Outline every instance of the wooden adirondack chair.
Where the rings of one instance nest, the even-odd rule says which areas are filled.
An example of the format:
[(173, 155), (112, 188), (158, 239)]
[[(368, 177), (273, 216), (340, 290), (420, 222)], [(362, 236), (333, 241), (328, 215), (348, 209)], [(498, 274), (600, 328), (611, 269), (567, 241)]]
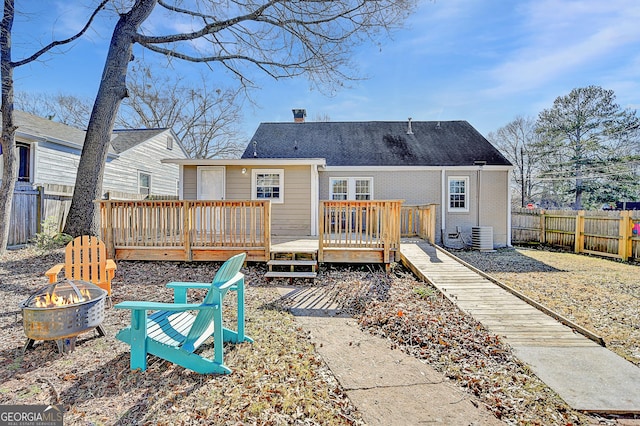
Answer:
[(45, 274), (49, 279), (49, 283), (57, 282), (59, 273), (64, 269), (64, 277), (71, 280), (81, 280), (90, 282), (102, 288), (108, 292), (108, 297), (111, 297), (111, 282), (115, 274), (116, 268), (115, 262), (111, 259), (107, 259), (106, 249), (104, 244), (98, 237), (85, 235), (76, 238), (67, 244), (65, 251), (65, 263), (59, 263), (49, 269)]
[[(254, 341), (249, 337), (244, 335), (244, 275), (239, 271), (247, 254), (242, 253), (232, 257), (221, 266), (211, 283), (172, 282), (167, 285), (175, 289), (174, 303), (166, 303), (135, 301), (127, 301), (115, 305), (115, 309), (131, 309), (131, 326), (117, 332), (116, 338), (131, 345), (130, 366), (132, 370), (136, 369), (147, 370), (147, 354), (152, 354), (191, 370), (204, 374), (227, 374), (232, 372), (224, 363), (223, 342), (228, 341), (236, 343)], [(228, 290), (238, 291), (237, 316), (237, 331), (223, 328), (222, 317), (223, 300)], [(214, 355), (212, 360), (195, 353), (199, 346), (212, 334), (214, 338)], [(187, 288), (209, 288), (202, 303), (186, 303)], [(156, 311), (148, 316), (146, 311)], [(188, 311), (196, 311), (195, 315)]]

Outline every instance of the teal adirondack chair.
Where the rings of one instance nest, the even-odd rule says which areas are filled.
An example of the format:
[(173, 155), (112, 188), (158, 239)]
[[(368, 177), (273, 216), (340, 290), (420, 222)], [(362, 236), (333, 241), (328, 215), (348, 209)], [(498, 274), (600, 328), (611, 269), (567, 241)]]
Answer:
[[(147, 354), (152, 354), (184, 367), (203, 374), (228, 374), (232, 372), (224, 363), (223, 342), (228, 341), (236, 343), (254, 341), (249, 337), (244, 335), (244, 276), (240, 271), (246, 256), (245, 252), (232, 257), (221, 266), (211, 283), (172, 282), (166, 286), (174, 288), (174, 303), (165, 303), (138, 301), (126, 301), (115, 305), (115, 309), (131, 309), (131, 326), (117, 332), (116, 338), (131, 345), (130, 365), (132, 370), (136, 369), (147, 370)], [(237, 330), (232, 330), (222, 327), (222, 310), (224, 297), (228, 290), (236, 291), (238, 295), (237, 310)], [(207, 294), (201, 304), (186, 303), (187, 288), (209, 288)], [(214, 355), (212, 360), (195, 353), (199, 346), (212, 334), (214, 338)], [(148, 310), (155, 313), (147, 315)]]

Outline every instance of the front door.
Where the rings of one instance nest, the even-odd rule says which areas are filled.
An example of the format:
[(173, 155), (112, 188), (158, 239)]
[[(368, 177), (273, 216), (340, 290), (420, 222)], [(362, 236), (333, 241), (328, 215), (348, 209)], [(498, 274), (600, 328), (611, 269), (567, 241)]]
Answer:
[(223, 200), (225, 195), (225, 166), (202, 166), (197, 168), (197, 180), (198, 184), (197, 191), (197, 200)]
[[(221, 166), (202, 166), (197, 168), (197, 200), (224, 200), (225, 194), (225, 167)], [(195, 226), (198, 231), (196, 234), (204, 237), (208, 239), (215, 238), (214, 235), (220, 234), (221, 230), (221, 223), (224, 223), (222, 217), (224, 210), (219, 206), (204, 206), (195, 208)]]

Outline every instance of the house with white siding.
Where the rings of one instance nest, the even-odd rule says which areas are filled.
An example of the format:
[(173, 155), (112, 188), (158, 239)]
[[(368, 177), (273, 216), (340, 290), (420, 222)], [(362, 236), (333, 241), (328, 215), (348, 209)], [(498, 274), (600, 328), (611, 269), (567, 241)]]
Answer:
[[(154, 129), (114, 130), (110, 144), (103, 179), (103, 192), (115, 191), (134, 194), (178, 195), (179, 169), (177, 165), (161, 162), (167, 158), (187, 158), (187, 154), (172, 129), (161, 128)], [(18, 187), (28, 186), (33, 187), (47, 184), (72, 186), (75, 184), (77, 169), (85, 137), (85, 131), (40, 117), (20, 111), (15, 111), (16, 133), (16, 145), (19, 164)], [(0, 174), (3, 168), (0, 161)]]
[[(72, 193), (85, 137), (85, 131), (60, 123), (20, 111), (14, 111), (14, 120), (17, 127), (15, 140), (19, 167), (10, 221), (9, 246), (17, 246), (28, 243), (40, 229), (40, 225), (46, 220), (54, 220), (62, 230), (71, 201)], [(178, 196), (179, 170), (178, 165), (161, 162), (167, 158), (186, 158), (187, 154), (171, 129), (114, 130), (110, 143), (103, 178), (103, 194), (117, 197), (142, 199), (149, 195), (162, 196)], [(0, 181), (3, 167), (2, 154), (0, 149)]]
[(294, 110), (294, 122), (261, 123), (253, 136), (241, 158), (233, 160), (170, 159), (163, 162), (180, 166), (180, 199), (264, 200), (271, 200), (271, 234), (277, 236), (318, 236), (318, 208), (320, 200), (402, 200), (405, 205), (436, 205), (436, 244), (470, 243), (475, 230), (489, 230), (492, 247), (508, 246), (511, 242), (510, 207), (510, 173), (513, 166), (494, 146), (466, 121), (403, 121), (337, 122), (305, 122), (305, 110)]

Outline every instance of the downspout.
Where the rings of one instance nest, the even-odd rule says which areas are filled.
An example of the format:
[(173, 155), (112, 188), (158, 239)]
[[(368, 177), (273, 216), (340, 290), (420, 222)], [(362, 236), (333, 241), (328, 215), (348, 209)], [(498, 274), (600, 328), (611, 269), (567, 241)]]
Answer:
[(485, 166), (487, 161), (481, 160), (476, 160), (473, 164), (477, 166), (476, 193), (476, 208), (477, 212), (476, 217), (476, 222), (477, 222), (476, 226), (481, 226), (480, 218), (481, 216), (481, 184), (482, 186), (481, 176), (484, 164)]
[(481, 193), (480, 195), (481, 189), (481, 174), (482, 166), (478, 166), (477, 174), (477, 178), (476, 182), (477, 186), (476, 197), (476, 209), (477, 211), (476, 226), (481, 226), (480, 221), (480, 210)]
[(508, 247), (512, 247), (512, 217), (511, 218), (512, 213), (511, 209), (512, 197), (510, 186), (512, 170), (509, 169), (507, 179), (507, 207), (506, 205), (507, 211), (507, 238), (506, 243)]
[(178, 196), (179, 200), (184, 200), (184, 165), (180, 164), (179, 167), (179, 187)]
[(441, 244), (444, 245), (445, 241), (444, 237), (445, 233), (446, 225), (446, 212), (448, 204), (447, 205), (446, 198), (447, 191), (446, 184), (446, 170), (444, 167), (441, 172)]
[(318, 236), (318, 221), (319, 199), (319, 178), (318, 165), (313, 164), (310, 169), (311, 176), (310, 177), (311, 183), (310, 204), (311, 210), (310, 214), (311, 226), (310, 233), (311, 231), (311, 236)]

